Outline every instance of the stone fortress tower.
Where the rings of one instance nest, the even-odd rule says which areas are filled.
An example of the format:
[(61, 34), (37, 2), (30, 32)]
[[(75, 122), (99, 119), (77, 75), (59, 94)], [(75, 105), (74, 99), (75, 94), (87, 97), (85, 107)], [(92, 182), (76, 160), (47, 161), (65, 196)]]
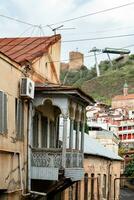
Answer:
[(77, 70), (76, 71), (80, 69), (81, 69), (84, 64), (84, 54), (81, 53), (77, 51), (73, 51), (69, 52), (69, 62), (67, 63), (61, 63), (61, 69), (62, 71), (67, 70), (71, 70), (71, 71), (75, 70), (73, 71)]
[(84, 55), (81, 53), (76, 51), (75, 53), (75, 51), (71, 51), (70, 53), (69, 51), (69, 69), (72, 70), (77, 70), (81, 68), (81, 66), (85, 65), (84, 64)]

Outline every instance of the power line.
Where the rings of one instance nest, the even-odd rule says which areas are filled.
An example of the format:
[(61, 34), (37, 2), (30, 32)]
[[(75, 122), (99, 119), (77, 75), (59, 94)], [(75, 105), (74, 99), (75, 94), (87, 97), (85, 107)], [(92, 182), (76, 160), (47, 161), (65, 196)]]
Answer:
[[(49, 62), (46, 63), (49, 63), (54, 62), (52, 63), (59, 62), (64, 62), (69, 61), (69, 59), (66, 59), (62, 60), (57, 60)], [(84, 58), (93, 57), (95, 56), (93, 55), (88, 55), (84, 56)], [(76, 60), (82, 57), (76, 57), (78, 58), (74, 58), (71, 60)], [(102, 54), (104, 53), (98, 53), (97, 56)]]
[[(65, 23), (76, 20), (91, 16), (98, 14), (103, 13), (117, 9), (124, 7), (129, 6), (134, 4), (134, 2), (129, 2), (131, 3), (124, 4), (117, 6), (102, 10), (90, 13), (86, 14), (87, 15), (83, 15), (76, 17), (68, 19), (54, 23), (50, 24), (49, 25), (50, 26), (57, 25), (58, 24)], [(46, 25), (42, 26), (44, 27), (48, 26), (48, 25)]]
[(113, 38), (114, 39), (115, 38), (128, 37), (134, 36), (133, 32), (132, 34), (116, 35), (114, 36), (106, 36), (102, 37), (90, 38), (79, 39), (69, 40), (62, 41), (63, 43), (74, 42), (82, 42), (92, 40), (99, 40), (108, 39), (112, 39)]
[(134, 45), (134, 44), (130, 44), (132, 45), (128, 45), (121, 48), (126, 48), (133, 47)]
[[(20, 33), (18, 37), (20, 37), (26, 33), (31, 30), (32, 27), (31, 26), (26, 29), (21, 33)], [(35, 28), (34, 26), (33, 28)]]
[[(116, 38), (129, 37), (134, 36), (134, 33), (130, 34), (119, 35), (109, 36), (105, 36), (101, 37), (89, 38), (78, 39), (70, 40), (65, 40), (61, 41), (62, 43), (75, 42), (81, 42), (93, 40), (99, 40)], [(24, 44), (19, 43), (21, 44), (15, 44), (19, 46), (25, 46), (29, 44), (27, 43), (22, 43)], [(11, 44), (3, 44), (6, 46), (14, 46), (14, 43), (13, 45)], [(50, 43), (46, 41), (47, 42), (43, 42), (46, 44)], [(43, 37), (39, 37), (40, 39)], [(4, 46), (2, 45), (0, 44), (0, 46)], [(36, 44), (36, 42), (33, 43)], [(28, 36), (27, 38), (29, 38)], [(38, 45), (38, 42), (37, 43)]]
[(124, 30), (132, 28), (131, 29), (133, 28), (134, 30), (134, 26), (121, 26), (121, 27), (109, 29), (100, 29), (95, 31), (91, 31), (87, 32), (89, 31), (85, 32), (85, 30), (83, 34), (83, 32), (75, 33), (70, 33), (66, 35), (72, 35), (70, 36), (75, 35), (81, 35), (92, 34), (96, 33), (95, 34), (99, 33), (103, 33), (107, 32), (105, 33), (110, 32), (121, 30), (122, 30), (126, 29)]
[(1, 14), (0, 13), (0, 17), (2, 17), (10, 20), (15, 21), (19, 23), (20, 23), (31, 26), (39, 27), (39, 25), (33, 24), (22, 20), (18, 19), (8, 16)]
[[(65, 59), (63, 60), (57, 60), (49, 62), (46, 63), (48, 63), (55, 62), (53, 63), (58, 62), (64, 62), (69, 61), (69, 59)], [(134, 44), (131, 45), (130, 43), (130, 45), (122, 47), (120, 48), (126, 48), (134, 46)], [(87, 55), (85, 56), (84, 54), (84, 58), (93, 57), (95, 56), (93, 55)], [(97, 56), (104, 54), (101, 52), (97, 54), (95, 55)], [(76, 60), (82, 57), (77, 57), (79, 58), (74, 58), (71, 60)]]

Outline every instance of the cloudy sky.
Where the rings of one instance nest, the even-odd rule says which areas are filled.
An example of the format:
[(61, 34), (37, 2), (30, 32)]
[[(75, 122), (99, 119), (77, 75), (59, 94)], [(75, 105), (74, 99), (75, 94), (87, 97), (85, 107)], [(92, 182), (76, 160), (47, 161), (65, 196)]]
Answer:
[[(46, 25), (55, 24), (51, 27), (54, 28), (64, 24), (64, 28), (74, 28), (72, 29), (64, 30), (60, 30), (56, 31), (62, 35), (62, 41), (66, 41), (75, 40), (96, 38), (120, 35), (133, 34), (134, 32), (134, 27), (133, 23), (134, 17), (134, 4), (107, 12), (102, 13), (67, 22), (66, 23), (60, 22), (65, 20), (81, 16), (99, 11), (133, 2), (133, 0), (68, 0), (0, 0), (0, 15), (3, 15), (11, 17), (36, 25), (42, 25), (42, 31), (38, 28), (7, 19), (1, 16), (0, 19), (0, 37), (7, 37), (30, 36), (38, 36), (49, 35), (53, 34), (52, 30)], [(101, 49), (108, 47), (120, 48), (125, 46), (134, 45), (134, 36), (129, 37), (121, 37), (119, 38), (98, 40), (98, 39), (84, 41), (68, 42), (63, 42), (61, 52), (61, 60), (67, 60), (69, 51), (75, 51), (76, 49), (81, 52), (85, 55), (85, 64), (90, 68), (94, 63), (94, 58), (89, 56), (93, 55), (89, 51), (94, 47)], [(106, 55), (98, 55), (98, 62), (103, 59), (107, 59)], [(129, 48), (133, 54), (134, 46), (129, 47)]]

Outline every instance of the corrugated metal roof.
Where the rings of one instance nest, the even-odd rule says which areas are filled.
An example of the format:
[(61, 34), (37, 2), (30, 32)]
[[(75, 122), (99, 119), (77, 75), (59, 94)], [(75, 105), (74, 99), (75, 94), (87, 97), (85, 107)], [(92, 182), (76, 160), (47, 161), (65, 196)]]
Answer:
[(103, 157), (114, 160), (123, 160), (123, 159), (112, 151), (105, 147), (103, 145), (96, 141), (97, 140), (92, 138), (87, 134), (85, 134), (84, 137), (84, 152), (85, 154), (94, 155), (98, 156)]
[(46, 52), (48, 52), (48, 48), (53, 44), (60, 40), (62, 36), (58, 35), (52, 35), (54, 36), (37, 37), (33, 37), (15, 38), (0, 38), (0, 52), (1, 52), (11, 59), (20, 64), (21, 64), (26, 61), (31, 61), (37, 57), (41, 56), (42, 55)]

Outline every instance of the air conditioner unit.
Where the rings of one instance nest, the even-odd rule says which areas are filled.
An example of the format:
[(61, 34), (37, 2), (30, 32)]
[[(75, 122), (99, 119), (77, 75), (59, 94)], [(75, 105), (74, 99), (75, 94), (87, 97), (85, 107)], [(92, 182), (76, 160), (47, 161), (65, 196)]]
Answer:
[(29, 78), (21, 78), (20, 89), (20, 96), (22, 97), (29, 98), (33, 99), (34, 97), (34, 89), (35, 85), (33, 81)]

